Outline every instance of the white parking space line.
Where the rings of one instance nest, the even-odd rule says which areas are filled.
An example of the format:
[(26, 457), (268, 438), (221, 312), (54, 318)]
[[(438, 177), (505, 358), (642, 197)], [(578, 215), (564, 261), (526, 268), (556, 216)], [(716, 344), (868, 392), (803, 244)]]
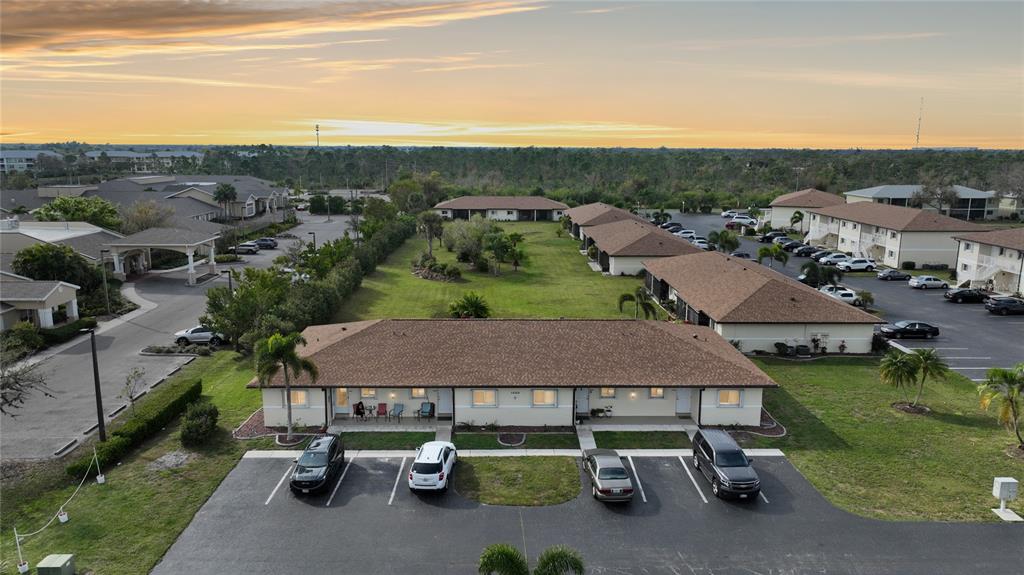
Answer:
[(391, 494), (388, 503), (389, 507), (391, 505), (395, 497), (397, 486), (403, 474), (407, 458), (403, 457), (397, 474), (395, 480)]
[(289, 477), (295, 465), (289, 465), (288, 469), (285, 472), (265, 502), (265, 505), (268, 505), (285, 480)]
[(647, 503), (647, 499), (640, 479), (636, 471), (632, 457), (632, 456), (627, 457), (630, 464), (631, 468), (642, 498), (642, 502)]
[(966, 351), (970, 348), (956, 347), (928, 347), (930, 346), (915, 347), (904, 344), (904, 346), (913, 349), (932, 349), (938, 351)]
[(759, 494), (760, 496), (766, 504), (769, 503), (770, 503), (767, 497), (765, 496), (763, 491), (760, 491)]
[(681, 455), (679, 459), (683, 467), (691, 482), (694, 486), (704, 503), (707, 505), (708, 501), (707, 499), (699, 487), (695, 479), (690, 471), (686, 462)]
[(988, 360), (993, 359), (990, 357), (979, 357), (957, 356), (946, 356), (942, 358), (945, 360)]
[(990, 367), (972, 367), (954, 366), (950, 366), (949, 370), (950, 369), (959, 370), (986, 370), (993, 369)]
[(332, 503), (337, 491), (344, 479), (346, 474), (354, 460), (357, 456), (352, 456), (349, 460), (345, 467), (334, 488), (331, 493), (329, 498), (324, 507), (330, 507), (331, 503)]

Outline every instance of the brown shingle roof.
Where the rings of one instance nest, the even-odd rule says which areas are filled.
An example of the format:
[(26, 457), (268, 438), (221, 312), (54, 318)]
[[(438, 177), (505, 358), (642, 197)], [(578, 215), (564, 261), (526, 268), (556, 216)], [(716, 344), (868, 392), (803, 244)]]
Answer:
[(943, 215), (934, 211), (863, 201), (820, 208), (811, 208), (810, 212), (898, 231), (980, 231), (986, 229), (976, 224)]
[(672, 286), (686, 303), (720, 323), (782, 323), (791, 324), (850, 323), (871, 324), (883, 322), (876, 317), (815, 290), (765, 266), (746, 260), (739, 260), (714, 252), (660, 259), (643, 262), (650, 273)]
[(573, 223), (582, 226), (593, 226), (625, 220), (642, 221), (646, 221), (641, 217), (621, 208), (598, 202), (572, 208), (566, 211), (566, 215), (571, 219)]
[(1008, 229), (985, 231), (956, 235), (953, 238), (966, 240), (984, 244), (1008, 248), (1024, 252), (1024, 227), (1017, 227)]
[(845, 203), (845, 199), (839, 195), (833, 194), (812, 188), (780, 195), (771, 202), (770, 206), (775, 207), (802, 207), (806, 208), (815, 207), (823, 207), (841, 204)]
[(434, 209), (464, 209), (485, 210), (490, 209), (521, 210), (565, 210), (569, 207), (563, 203), (539, 196), (464, 196), (441, 202), (434, 206)]
[[(309, 344), (299, 350), (300, 355), (310, 358), (320, 370), (316, 384), (305, 375), (292, 384), (301, 387), (563, 387), (586, 386), (635, 387), (776, 387), (775, 383), (753, 363), (708, 327), (649, 321), (619, 320), (410, 320), (388, 319), (308, 328), (303, 332)], [(280, 373), (268, 383), (272, 387), (284, 386)], [(255, 380), (248, 386), (259, 387)]]
[(588, 227), (585, 234), (596, 242), (597, 248), (613, 257), (630, 256), (671, 256), (695, 253), (704, 251), (685, 240), (646, 222), (631, 220), (622, 220), (615, 222)]

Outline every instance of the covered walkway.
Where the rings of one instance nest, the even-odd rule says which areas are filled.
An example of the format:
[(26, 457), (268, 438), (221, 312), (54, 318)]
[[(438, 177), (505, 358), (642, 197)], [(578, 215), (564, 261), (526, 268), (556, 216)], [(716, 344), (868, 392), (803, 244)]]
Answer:
[(196, 285), (195, 258), (197, 252), (208, 259), (208, 273), (216, 275), (215, 250), (215, 242), (220, 237), (219, 233), (206, 232), (180, 228), (150, 228), (107, 244), (112, 257), (114, 268), (114, 277), (123, 281), (127, 277), (126, 269), (138, 273), (143, 273), (152, 267), (151, 249), (162, 249), (183, 253), (187, 256), (188, 285)]

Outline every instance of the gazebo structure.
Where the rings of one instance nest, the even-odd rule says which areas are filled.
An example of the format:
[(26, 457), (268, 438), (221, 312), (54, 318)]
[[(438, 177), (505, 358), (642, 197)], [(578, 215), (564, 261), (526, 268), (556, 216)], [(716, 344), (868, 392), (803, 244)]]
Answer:
[(215, 253), (215, 242), (220, 237), (219, 233), (203, 232), (180, 228), (150, 228), (105, 245), (110, 249), (114, 267), (114, 277), (121, 280), (126, 279), (126, 270), (138, 273), (146, 272), (152, 266), (151, 250), (155, 248), (180, 252), (187, 256), (188, 266), (188, 285), (195, 285), (196, 279), (194, 259), (197, 252), (208, 258), (209, 273), (216, 274)]

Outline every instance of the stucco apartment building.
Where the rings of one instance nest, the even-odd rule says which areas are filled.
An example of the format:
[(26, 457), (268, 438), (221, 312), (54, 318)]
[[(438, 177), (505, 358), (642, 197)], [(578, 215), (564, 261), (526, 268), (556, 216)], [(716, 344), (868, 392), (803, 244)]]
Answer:
[(585, 228), (586, 236), (583, 242), (586, 251), (593, 245), (597, 249), (597, 265), (601, 271), (613, 276), (638, 274), (644, 270), (644, 262), (655, 258), (676, 256), (686, 254), (699, 253), (703, 251), (689, 242), (646, 222), (628, 219)]
[[(409, 415), (426, 402), (435, 403), (438, 420), (458, 424), (543, 427), (569, 427), (589, 415), (592, 408), (611, 409), (612, 417), (601, 421), (613, 423), (617, 415), (649, 417), (654, 421), (684, 417), (705, 425), (758, 425), (763, 391), (778, 385), (710, 328), (662, 322), (625, 320), (403, 320), (391, 319), (313, 326), (302, 332), (308, 343), (297, 351), (318, 366), (319, 378), (314, 382), (305, 375), (293, 382), (291, 401), (295, 425), (321, 426), (338, 418), (351, 419), (353, 405), (361, 401), (369, 410), (384, 402), (388, 411), (401, 402)], [(278, 375), (261, 388), (265, 421), (269, 426), (282, 426), (287, 420), (283, 377)], [(248, 387), (260, 389), (260, 383), (254, 379)]]
[(581, 240), (581, 249), (587, 249), (583, 242), (586, 238), (586, 228), (626, 220), (647, 223), (647, 219), (623, 209), (603, 203), (597, 202), (568, 209), (564, 214), (571, 220), (570, 233), (575, 238)]
[(34, 171), (36, 162), (41, 155), (56, 159), (61, 158), (61, 155), (48, 150), (14, 150), (6, 149), (0, 151), (0, 173), (8, 174), (18, 172)]
[[(966, 220), (992, 219), (997, 215), (999, 203), (993, 191), (983, 191), (955, 184), (952, 188), (958, 199), (952, 204), (943, 204), (939, 206), (928, 204), (921, 205), (923, 209), (934, 211), (956, 218)], [(899, 206), (914, 206), (915, 196), (922, 188), (922, 184), (914, 185), (884, 185), (850, 191), (845, 193), (847, 203), (870, 202)]]
[(727, 341), (737, 342), (742, 352), (767, 351), (774, 353), (776, 342), (813, 347), (814, 342), (834, 352), (843, 344), (847, 353), (870, 353), (874, 324), (883, 323), (878, 318), (846, 303), (830, 297), (769, 268), (747, 260), (737, 259), (715, 252), (704, 252), (697, 254), (645, 261), (645, 285), (652, 296), (674, 311), (675, 315), (689, 323), (708, 326)]
[(1005, 294), (1024, 293), (1024, 227), (968, 233), (953, 236), (959, 245), (956, 267), (958, 282), (967, 284), (972, 287), (981, 287)]
[(821, 208), (846, 203), (842, 196), (811, 188), (781, 195), (774, 199), (768, 208), (762, 211), (761, 223), (770, 225), (771, 229), (783, 229), (793, 227), (791, 221), (795, 212), (800, 211), (804, 216), (803, 220), (794, 227), (799, 231), (804, 233), (809, 227), (807, 210), (811, 208)]
[(860, 257), (872, 258), (878, 263), (891, 267), (900, 267), (903, 262), (915, 262), (918, 268), (925, 264), (944, 264), (952, 268), (956, 263), (957, 243), (952, 237), (959, 233), (985, 230), (982, 226), (940, 214), (934, 211), (872, 202), (856, 202), (809, 210), (809, 229), (805, 242), (809, 244), (819, 244)]
[(498, 221), (558, 221), (568, 208), (567, 204), (539, 196), (463, 196), (435, 204), (433, 210), (445, 219), (468, 219), (475, 215)]
[(78, 320), (77, 291), (81, 286), (61, 281), (40, 281), (5, 271), (0, 271), (0, 331), (9, 329), (19, 322), (24, 321), (32, 323), (41, 328), (50, 328), (54, 326), (57, 312), (62, 309), (68, 321)]

